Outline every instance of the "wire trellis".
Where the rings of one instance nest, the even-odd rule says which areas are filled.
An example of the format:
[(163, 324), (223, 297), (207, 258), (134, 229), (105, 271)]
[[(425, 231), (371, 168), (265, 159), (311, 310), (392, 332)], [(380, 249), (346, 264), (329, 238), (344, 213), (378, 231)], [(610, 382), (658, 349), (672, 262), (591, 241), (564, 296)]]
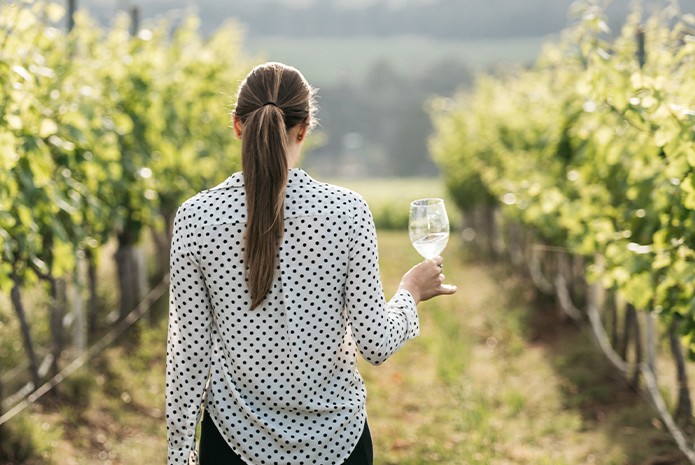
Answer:
[(137, 307), (130, 312), (124, 319), (120, 320), (105, 333), (102, 337), (63, 368), (54, 376), (36, 389), (34, 389), (33, 383), (27, 384), (18, 392), (6, 399), (13, 405), (0, 418), (0, 427), (9, 421), (53, 389), (93, 358), (116, 341), (118, 337), (150, 311), (155, 302), (167, 292), (169, 283), (168, 273), (158, 284), (154, 286)]
[[(504, 255), (512, 264), (530, 278), (534, 285), (541, 293), (554, 296), (562, 312), (578, 324), (584, 332), (589, 333), (607, 359), (640, 393), (653, 407), (686, 458), (695, 465), (695, 452), (692, 439), (677, 419), (679, 415), (684, 416), (685, 424), (689, 426), (691, 415), (689, 387), (684, 367), (678, 366), (679, 403), (676, 416), (669, 410), (659, 385), (656, 369), (658, 331), (656, 314), (648, 311), (638, 313), (644, 315), (644, 335), (640, 330), (639, 320), (634, 309), (627, 306), (626, 314), (633, 312), (632, 320), (627, 316), (620, 335), (616, 324), (612, 325), (612, 336), (607, 330), (603, 317), (606, 313), (606, 291), (599, 282), (588, 284), (584, 278), (586, 269), (582, 266), (581, 275), (569, 265), (573, 261), (584, 261), (586, 257), (573, 254), (565, 248), (543, 244), (533, 233), (517, 223), (503, 218), (494, 207), (478, 207), (494, 209), (490, 212), (465, 215), (467, 228), (474, 230), (476, 239), (482, 249), (495, 255)], [(685, 363), (682, 356), (683, 348), (674, 328), (668, 334), (671, 345), (671, 353), (677, 366)], [(584, 287), (586, 297), (579, 304), (572, 291), (578, 285)], [(477, 219), (495, 217), (495, 225)], [(684, 414), (679, 410), (683, 401), (687, 406)], [(602, 257), (595, 257), (594, 262), (600, 262)], [(623, 342), (616, 348), (618, 340)], [(628, 357), (631, 349), (633, 357)]]

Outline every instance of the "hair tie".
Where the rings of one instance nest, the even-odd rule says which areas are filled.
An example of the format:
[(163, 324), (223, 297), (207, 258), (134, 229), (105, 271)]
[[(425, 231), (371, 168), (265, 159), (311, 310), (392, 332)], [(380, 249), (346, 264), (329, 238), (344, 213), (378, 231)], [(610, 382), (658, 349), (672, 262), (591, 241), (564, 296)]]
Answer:
[(264, 105), (261, 106), (272, 105), (279, 108), (277, 104), (275, 104), (277, 103), (272, 101), (268, 101), (262, 104)]

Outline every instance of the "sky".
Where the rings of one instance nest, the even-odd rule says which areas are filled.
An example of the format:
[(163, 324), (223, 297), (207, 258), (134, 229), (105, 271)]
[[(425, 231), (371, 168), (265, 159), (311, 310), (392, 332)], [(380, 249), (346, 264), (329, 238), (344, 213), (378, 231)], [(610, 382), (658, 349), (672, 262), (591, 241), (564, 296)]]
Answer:
[[(75, 0), (80, 8), (86, 8), (90, 14), (103, 24), (109, 24), (111, 19), (117, 11), (128, 10), (136, 4), (141, 10), (141, 18), (146, 19), (156, 17), (166, 12), (170, 15), (182, 14), (192, 10), (200, 16), (203, 22), (203, 29), (210, 32), (245, 6), (274, 3), (279, 3), (299, 8), (324, 5), (328, 0)], [(332, 2), (347, 8), (358, 8), (378, 4), (387, 5), (393, 8), (400, 8), (417, 5), (436, 4), (440, 0), (332, 0)], [(519, 7), (513, 0), (480, 1), (476, 0), (460, 0), (463, 4), (467, 4), (478, 17), (481, 11), (492, 10), (501, 6), (504, 10), (512, 10), (511, 5)], [(542, 16), (543, 12), (558, 7), (560, 3), (565, 9), (573, 0), (516, 0), (523, 4), (528, 3), (528, 9), (538, 16)], [(666, 5), (671, 0), (613, 0), (606, 2), (613, 8), (623, 9), (629, 3), (641, 3), (649, 5)], [(695, 0), (679, 0), (682, 10), (691, 12), (695, 11)], [(523, 10), (516, 9), (516, 13), (523, 13)], [(55, 0), (63, 3), (68, 0)]]
[[(228, 0), (145, 0), (140, 1), (130, 0), (77, 0), (79, 8), (86, 8), (99, 20), (105, 22), (117, 11), (126, 11), (135, 5), (140, 7), (144, 18), (152, 17), (166, 10), (178, 10), (185, 11), (192, 8), (198, 10), (202, 15), (214, 3), (217, 10), (225, 3), (229, 3), (230, 16), (234, 10), (232, 5), (246, 2), (261, 3), (280, 3), (300, 8), (308, 7), (317, 3), (322, 0), (238, 0), (233, 2)], [(438, 0), (334, 0), (342, 6), (349, 8), (358, 8), (379, 3), (386, 4), (395, 8), (405, 7), (410, 5), (434, 3)]]
[[(226, 19), (256, 10), (258, 6), (264, 4), (281, 3), (294, 8), (313, 8), (325, 10), (328, 3), (354, 10), (375, 5), (384, 5), (397, 10), (406, 11), (407, 7), (438, 4), (442, 0), (330, 0), (258, 0), (76, 0), (79, 8), (87, 9), (93, 17), (103, 24), (108, 25), (117, 11), (128, 11), (133, 6), (138, 5), (141, 19), (155, 18), (166, 12), (169, 17), (183, 14), (192, 10), (200, 16), (204, 33), (209, 33), (224, 23)], [(560, 8), (565, 10), (573, 0), (496, 0), (481, 2), (477, 0), (460, 0), (463, 7), (471, 11), (471, 17), (490, 19), (490, 16), (509, 16), (533, 14), (536, 18), (540, 18), (546, 13)], [(521, 8), (517, 2), (529, 3), (527, 8)], [(268, 18), (271, 23), (279, 18)], [(517, 20), (524, 21), (523, 17)], [(615, 0), (621, 2), (628, 0)]]

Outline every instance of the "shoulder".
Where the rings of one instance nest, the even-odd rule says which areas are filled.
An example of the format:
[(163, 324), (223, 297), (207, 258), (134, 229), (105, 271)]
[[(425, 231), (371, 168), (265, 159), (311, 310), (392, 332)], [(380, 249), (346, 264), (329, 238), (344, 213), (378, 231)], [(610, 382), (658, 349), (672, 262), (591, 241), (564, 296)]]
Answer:
[(216, 218), (223, 213), (228, 213), (237, 212), (241, 209), (235, 204), (239, 203), (243, 204), (243, 200), (245, 196), (242, 181), (239, 173), (235, 173), (217, 186), (202, 191), (194, 195), (186, 200), (178, 207), (175, 221), (182, 226), (200, 227), (211, 222), (221, 221), (227, 218)]
[(177, 220), (190, 223), (194, 223), (197, 218), (201, 216), (212, 199), (211, 192), (209, 189), (198, 193), (184, 201), (179, 207), (177, 211)]
[(352, 190), (338, 185), (327, 183), (318, 183), (327, 194), (327, 196), (332, 198), (339, 202), (351, 207), (363, 205), (366, 205), (366, 202), (362, 195)]
[(293, 169), (288, 180), (285, 203), (287, 216), (322, 215), (329, 215), (354, 217), (356, 213), (366, 208), (366, 203), (361, 195), (349, 189), (334, 184), (317, 181), (302, 170)]
[(352, 207), (366, 205), (365, 199), (358, 193), (345, 187), (339, 185), (316, 180), (307, 175), (306, 177), (309, 189), (337, 203)]

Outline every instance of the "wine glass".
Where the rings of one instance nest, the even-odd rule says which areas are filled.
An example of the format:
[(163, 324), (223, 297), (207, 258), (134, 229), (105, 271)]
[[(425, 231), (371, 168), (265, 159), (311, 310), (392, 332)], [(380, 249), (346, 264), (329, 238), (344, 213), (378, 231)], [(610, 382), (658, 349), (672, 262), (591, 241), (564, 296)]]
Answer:
[(426, 198), (413, 201), (410, 205), (409, 224), (409, 235), (410, 239), (418, 253), (426, 259), (431, 259), (437, 256), (443, 251), (447, 244), (449, 236), (449, 222), (443, 199), (436, 198)]

